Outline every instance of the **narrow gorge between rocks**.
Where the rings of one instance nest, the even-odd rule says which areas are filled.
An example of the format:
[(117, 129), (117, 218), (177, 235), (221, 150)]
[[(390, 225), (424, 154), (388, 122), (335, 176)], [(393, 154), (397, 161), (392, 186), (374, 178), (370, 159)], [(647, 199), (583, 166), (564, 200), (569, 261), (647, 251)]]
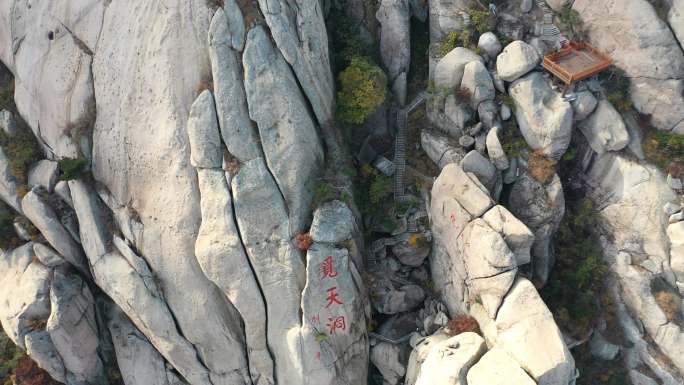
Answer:
[[(684, 0), (0, 0), (0, 385), (684, 385)], [(571, 51), (579, 78), (564, 79), (561, 59)], [(607, 65), (586, 70), (596, 57)]]

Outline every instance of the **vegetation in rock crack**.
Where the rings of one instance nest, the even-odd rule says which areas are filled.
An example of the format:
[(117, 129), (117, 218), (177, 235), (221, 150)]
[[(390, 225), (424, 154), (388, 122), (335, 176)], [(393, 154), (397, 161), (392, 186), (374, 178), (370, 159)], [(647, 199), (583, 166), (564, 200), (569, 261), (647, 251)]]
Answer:
[(669, 322), (672, 322), (680, 326), (684, 326), (684, 320), (682, 316), (682, 298), (679, 294), (678, 291), (669, 284), (662, 278), (657, 278), (651, 281), (651, 291), (658, 305), (661, 309)]
[(7, 205), (4, 202), (0, 201), (0, 249), (5, 250), (12, 247), (16, 246), (19, 242), (15, 233), (13, 225), (14, 219), (14, 213), (12, 209)]
[(352, 58), (359, 57), (372, 57), (373, 47), (361, 38), (360, 26), (356, 24), (341, 10), (333, 7), (328, 18), (328, 30), (330, 34), (330, 49), (333, 68), (336, 73), (341, 71), (346, 68), (351, 64)]
[(606, 98), (617, 110), (624, 112), (631, 111), (633, 108), (633, 103), (630, 96), (630, 81), (623, 70), (614, 66), (601, 77), (604, 79), (603, 83), (606, 90)]
[(511, 157), (520, 156), (524, 150), (529, 148), (527, 143), (521, 133), (516, 120), (515, 117), (511, 117), (508, 121), (504, 122), (504, 126), (501, 135), (501, 139), (502, 146), (506, 154)]
[(586, 33), (584, 29), (584, 24), (580, 14), (569, 5), (566, 5), (561, 11), (558, 16), (561, 24), (561, 28), (568, 38), (571, 40), (579, 41), (586, 40)]
[(599, 297), (603, 292), (603, 284), (607, 269), (602, 258), (602, 251), (594, 232), (598, 224), (594, 206), (591, 200), (585, 197), (578, 198), (568, 197), (566, 201), (566, 212), (554, 241), (556, 263), (546, 286), (541, 292), (542, 296), (554, 314), (559, 326), (576, 338), (583, 338), (591, 329), (600, 313)]
[(496, 99), (496, 100), (499, 104), (507, 106), (511, 111), (511, 112), (515, 112), (516, 111), (516, 107), (515, 102), (512, 96), (505, 94), (497, 94)]
[(648, 117), (642, 116), (639, 121), (644, 133), (643, 142), (642, 146), (647, 160), (675, 178), (684, 178), (684, 136), (668, 132), (660, 131), (650, 126)]
[(458, 104), (468, 104), (471, 102), (472, 98), (472, 94), (470, 90), (466, 88), (461, 87), (456, 90), (454, 94), (455, 99)]
[(323, 180), (318, 182), (318, 183), (314, 189), (314, 192), (311, 204), (312, 208), (317, 208), (322, 204), (328, 201), (335, 199), (337, 195), (335, 190), (329, 182)]
[(18, 364), (20, 359), (25, 355), (9, 338), (0, 327), (0, 384), (5, 385), (13, 385), (12, 376), (14, 371)]
[[(31, 130), (19, 115), (13, 99), (14, 89), (14, 82), (10, 81), (5, 85), (0, 84), (0, 111), (6, 109), (12, 113), (17, 123), (17, 132), (11, 137), (1, 129), (0, 132), (0, 146), (8, 159), (11, 173), (21, 185), (26, 185), (28, 171), (33, 162), (39, 159), (42, 155), (39, 145)], [(19, 192), (22, 197), (28, 191), (25, 186), (20, 186)]]
[(88, 164), (88, 160), (83, 158), (66, 158), (59, 160), (58, 164), (60, 172), (60, 179), (65, 181), (77, 179), (81, 177), (87, 169)]
[(351, 64), (343, 71), (339, 75), (338, 107), (337, 116), (342, 122), (352, 124), (361, 124), (385, 101), (387, 84), (387, 79), (385, 73), (377, 66), (371, 63), (368, 59), (361, 57), (356, 57), (351, 60)]
[(296, 247), (301, 251), (306, 251), (310, 248), (313, 243), (313, 239), (309, 233), (300, 233), (302, 234), (297, 234), (295, 238)]
[(475, 30), (480, 34), (491, 31), (495, 30), (496, 26), (496, 17), (488, 10), (480, 10), (472, 8), (468, 12), (470, 15), (471, 21)]
[(547, 183), (551, 181), (556, 172), (556, 168), (557, 162), (545, 156), (541, 150), (534, 150), (529, 154), (528, 163), (528, 167), (530, 174), (533, 178), (541, 183)]

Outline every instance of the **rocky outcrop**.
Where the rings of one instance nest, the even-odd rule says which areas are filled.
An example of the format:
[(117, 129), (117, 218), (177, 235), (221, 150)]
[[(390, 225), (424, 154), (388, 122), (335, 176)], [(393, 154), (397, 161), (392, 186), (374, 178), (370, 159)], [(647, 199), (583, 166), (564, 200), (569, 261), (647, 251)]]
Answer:
[(119, 369), (125, 384), (130, 385), (180, 385), (185, 384), (170, 369), (163, 358), (149, 342), (135, 327), (125, 315), (117, 309), (113, 309), (110, 313), (110, 318), (107, 325), (111, 334)]
[[(257, 27), (249, 32), (244, 54), (245, 76), (245, 84), (250, 116), (258, 125), (261, 143), (269, 169), (276, 181), (287, 206), (289, 214), (290, 237), (304, 229), (306, 221), (310, 219), (310, 204), (315, 181), (320, 172), (323, 160), (323, 149), (314, 122), (308, 113), (306, 101), (298, 88), (298, 84), (287, 63), (280, 54), (272, 45), (264, 29)], [(299, 167), (291, 167), (295, 163)]]
[(476, 60), (465, 65), (461, 82), (461, 88), (467, 90), (470, 94), (470, 106), (476, 110), (482, 101), (494, 99), (496, 92), (491, 77), (484, 64), (480, 61)]
[(474, 333), (463, 333), (432, 345), (429, 350), (421, 367), (421, 370), (414, 385), (467, 385), (466, 375), (471, 367), (484, 353), (486, 349), (485, 341), (478, 335)]
[(266, 312), (260, 290), (241, 240), (234, 217), (231, 193), (225, 172), (222, 168), (222, 150), (213, 97), (209, 91), (204, 91), (192, 105), (187, 128), (191, 147), (191, 161), (197, 170), (198, 183), (201, 197), (200, 201), (202, 221), (195, 244), (195, 255), (205, 275), (220, 288), (227, 298), (236, 308), (242, 317), (244, 326), (252, 379), (257, 384), (274, 384), (273, 363), (266, 343)]
[(565, 213), (565, 201), (562, 184), (559, 177), (555, 174), (549, 184), (542, 184), (525, 171), (513, 184), (508, 204), (512, 213), (534, 232), (534, 242), (532, 246), (532, 263), (535, 278), (542, 283), (546, 281), (555, 261), (552, 248), (552, 238), (560, 223)]
[(456, 47), (439, 60), (432, 74), (436, 87), (446, 89), (460, 87), (466, 65), (473, 61), (478, 61), (483, 62), (483, 58), (464, 47)]
[(653, 124), (659, 129), (684, 134), (684, 97), (682, 93), (684, 86), (684, 53), (667, 24), (659, 18), (651, 4), (645, 0), (611, 0), (605, 3), (599, 3), (589, 0), (578, 0), (573, 3), (573, 9), (579, 12), (592, 44), (612, 57), (616, 65), (624, 70), (631, 81), (630, 94), (636, 109), (640, 112), (651, 116)]
[(523, 370), (515, 360), (506, 353), (503, 349), (496, 348), (487, 352), (468, 372), (467, 377), (467, 381), (469, 385), (536, 385), (536, 382), (530, 378), (528, 374)]
[(629, 134), (623, 121), (621, 116), (608, 100), (601, 100), (593, 113), (579, 124), (579, 128), (587, 139), (592, 149), (600, 155), (607, 151), (617, 151), (627, 146), (629, 142)]
[(554, 159), (559, 159), (565, 152), (569, 146), (572, 134), (573, 112), (571, 105), (562, 99), (560, 95), (552, 89), (540, 72), (534, 72), (510, 84), (509, 92), (516, 104), (515, 115), (521, 132), (530, 147), (534, 150), (540, 150), (547, 156)]
[(69, 384), (84, 384), (93, 385), (103, 383), (103, 366), (100, 357), (100, 338), (99, 331), (95, 318), (95, 305), (93, 296), (84, 281), (65, 266), (55, 267), (47, 267), (36, 259), (33, 243), (28, 243), (20, 247), (4, 254), (0, 260), (0, 284), (3, 288), (0, 310), (0, 323), (11, 339), (56, 380)]
[[(677, 259), (671, 259), (671, 247), (668, 235), (669, 217), (663, 208), (676, 201), (676, 194), (666, 185), (664, 175), (653, 166), (643, 165), (619, 155), (606, 154), (590, 158), (587, 171), (590, 196), (600, 207), (600, 218), (603, 225), (596, 230), (604, 237), (601, 243), (607, 263), (616, 277), (612, 294), (618, 303), (624, 304), (620, 320), (625, 333), (633, 344), (627, 348), (639, 355), (640, 360), (627, 365), (634, 370), (639, 363), (647, 365), (660, 379), (679, 378), (684, 373), (682, 360), (681, 341), (684, 335), (680, 327), (672, 322), (672, 317), (678, 317), (676, 308), (670, 308), (667, 315), (656, 299), (669, 285), (671, 295), (682, 291), (680, 278), (673, 270), (677, 264)], [(656, 355), (649, 352), (654, 348), (660, 350), (672, 364), (673, 368)], [(634, 327), (640, 323), (644, 328)]]
[(430, 37), (430, 42), (439, 42), (447, 36), (449, 32), (456, 31), (461, 31), (465, 25), (465, 21), (462, 14), (469, 9), (469, 2), (462, 0), (440, 0), (430, 2), (429, 3)]
[(411, 38), (410, 29), (410, 5), (408, 0), (382, 0), (376, 14), (376, 17), (380, 24), (380, 53), (384, 67), (386, 68), (392, 88), (395, 92), (395, 96), (402, 105), (406, 103), (406, 83), (411, 57), (411, 47), (410, 42)]
[[(309, 101), (320, 124), (329, 124), (334, 115), (334, 80), (331, 72), (328, 51), (328, 42), (324, 19), (320, 1), (294, 0), (258, 0), (259, 6), (278, 49), (294, 72), (302, 89)], [(276, 65), (277, 63), (264, 62), (265, 65), (270, 64)], [(245, 84), (249, 86), (249, 80)]]

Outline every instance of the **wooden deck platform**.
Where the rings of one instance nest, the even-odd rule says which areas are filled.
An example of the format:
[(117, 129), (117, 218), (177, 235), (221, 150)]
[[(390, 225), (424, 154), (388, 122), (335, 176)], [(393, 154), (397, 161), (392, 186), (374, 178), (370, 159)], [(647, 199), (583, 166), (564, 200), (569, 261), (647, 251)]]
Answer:
[(607, 68), (612, 65), (612, 59), (587, 43), (581, 43), (573, 42), (556, 52), (546, 55), (543, 62), (543, 67), (567, 84), (582, 80), (591, 76)]

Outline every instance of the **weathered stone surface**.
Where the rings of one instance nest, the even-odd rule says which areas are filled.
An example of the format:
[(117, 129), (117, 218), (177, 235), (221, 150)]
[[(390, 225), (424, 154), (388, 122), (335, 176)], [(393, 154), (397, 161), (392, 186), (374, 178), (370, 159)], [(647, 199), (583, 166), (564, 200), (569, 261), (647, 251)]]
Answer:
[(444, 341), (450, 337), (442, 332), (439, 331), (425, 338), (421, 338), (421, 340), (413, 349), (409, 358), (406, 370), (405, 381), (405, 385), (415, 385), (417, 379), (422, 369), (422, 365), (425, 361), (432, 348), (437, 344)]
[(426, 357), (415, 385), (467, 385), (466, 375), (471, 366), (475, 364), (486, 351), (486, 347), (484, 339), (475, 333), (466, 332), (458, 335), (433, 345)]
[(300, 320), (301, 295), (305, 282), (305, 268), (302, 258), (291, 242), (290, 227), (285, 204), (276, 184), (261, 157), (244, 163), (232, 182), (232, 188), (236, 218), (242, 241), (253, 268), (266, 303), (267, 317), (268, 344), (276, 364), (276, 377), (287, 384), (300, 384), (304, 381), (302, 377), (301, 364), (303, 358), (298, 347), (301, 336)]
[[(289, 215), (291, 236), (304, 229), (306, 223), (310, 218), (310, 204), (316, 179), (322, 167), (323, 157), (323, 149), (313, 120), (309, 115), (306, 102), (299, 91), (297, 82), (288, 64), (273, 46), (263, 28), (254, 28), (249, 32), (244, 54), (245, 80), (250, 116), (258, 125), (262, 145), (268, 166), (276, 181), (284, 197)], [(293, 163), (299, 166), (292, 167)]]
[(213, 97), (210, 91), (204, 90), (198, 97), (191, 106), (187, 126), (187, 130), (191, 151), (191, 164), (197, 168), (220, 168), (223, 160), (223, 148), (219, 134), (219, 129), (216, 117), (216, 110)]
[(630, 94), (635, 107), (641, 113), (650, 115), (652, 124), (658, 129), (684, 133), (684, 97), (681, 92), (684, 88), (684, 54), (668, 25), (660, 19), (650, 2), (643, 0), (612, 0), (600, 3), (589, 0), (578, 0), (573, 3), (573, 9), (579, 12), (591, 43), (596, 47), (611, 56), (617, 66), (624, 70), (631, 81)]
[[(201, 205), (202, 221), (195, 245), (195, 255), (205, 275), (220, 288), (227, 298), (236, 308), (242, 317), (244, 325), (251, 374), (255, 384), (274, 384), (273, 373), (273, 363), (267, 348), (266, 333), (266, 311), (261, 293), (244, 248), (241, 242), (234, 216), (231, 195), (224, 171), (219, 169), (197, 169), (198, 181), (201, 197)], [(217, 126), (215, 132), (218, 137)]]
[(50, 314), (50, 271), (39, 263), (31, 262), (34, 257), (32, 244), (28, 243), (18, 248), (4, 253), (0, 259), (0, 285), (3, 289), (0, 293), (0, 321), (4, 330), (12, 341), (21, 348), (25, 348), (25, 336), (31, 331), (30, 320), (46, 320)]
[(607, 151), (618, 151), (625, 147), (629, 142), (629, 135), (621, 116), (608, 100), (601, 100), (593, 113), (579, 124), (579, 128), (587, 139), (592, 149), (600, 155)]
[(408, 266), (416, 267), (420, 267), (429, 254), (431, 249), (431, 237), (430, 233), (425, 234), (417, 233), (405, 233), (401, 238), (400, 242), (392, 246), (392, 253), (401, 263)]
[(11, 136), (15, 134), (17, 130), (16, 122), (11, 112), (7, 110), (0, 110), (0, 129), (5, 132), (5, 134)]
[(530, 249), (535, 239), (534, 235), (529, 228), (512, 214), (503, 206), (497, 205), (487, 211), (482, 218), (491, 228), (501, 234), (504, 240), (514, 254), (518, 266), (531, 262)]
[(487, 100), (493, 100), (496, 95), (496, 91), (488, 71), (484, 64), (480, 61), (472, 61), (465, 65), (461, 84), (461, 88), (469, 91), (470, 95), (470, 106), (476, 110), (481, 102)]
[(496, 35), (492, 32), (487, 32), (480, 35), (478, 42), (478, 48), (482, 49), (487, 55), (491, 59), (495, 59), (502, 50), (502, 45), (499, 41)]
[(545, 155), (554, 159), (559, 159), (565, 152), (569, 145), (572, 135), (573, 113), (571, 105), (562, 99), (560, 95), (553, 90), (540, 72), (534, 72), (512, 83), (509, 89), (516, 105), (515, 114), (522, 134), (531, 148), (535, 150), (542, 150)]
[(532, 260), (535, 277), (542, 282), (546, 281), (555, 261), (552, 251), (551, 240), (565, 213), (565, 202), (562, 185), (559, 177), (555, 175), (549, 183), (544, 185), (537, 181), (526, 172), (517, 179), (512, 188), (508, 206), (512, 213), (533, 231), (535, 238), (532, 248)]
[(44, 370), (54, 379), (63, 383), (67, 382), (67, 374), (61, 357), (56, 349), (48, 332), (44, 330), (33, 331), (27, 334), (25, 339), (26, 347), (26, 352), (36, 364)]
[[(325, 22), (320, 1), (295, 0), (293, 4), (290, 0), (258, 0), (259, 6), (269, 28), (274, 41), (282, 55), (294, 71), (304, 92), (308, 98), (320, 124), (326, 124), (334, 117), (334, 96), (335, 84), (331, 71)], [(276, 63), (266, 62), (262, 64), (268, 66)], [(278, 104), (285, 101), (279, 99)], [(249, 79), (245, 82), (249, 86)]]
[(13, 52), (10, 65), (15, 76), (15, 99), (18, 110), (37, 136), (47, 152), (62, 157), (77, 157), (79, 144), (71, 138), (72, 129), (89, 120), (94, 105), (93, 78), (90, 69), (92, 61), (91, 53), (95, 49), (104, 10), (103, 0), (73, 2), (47, 2), (38, 4), (16, 3), (8, 17), (12, 26), (8, 34), (13, 43), (8, 45)]
[[(502, 235), (493, 230), (483, 219), (477, 218), (468, 224), (455, 242), (454, 249), (447, 243), (447, 250), (452, 257), (461, 256), (464, 260), (471, 295), (480, 300), (491, 318), (495, 317), (498, 309), (514, 281), (517, 270), (516, 258), (503, 239)], [(483, 243), (489, 247), (482, 248)]]
[(530, 45), (520, 40), (516, 40), (505, 47), (502, 53), (498, 55), (496, 62), (497, 73), (502, 80), (511, 82), (521, 77), (529, 72), (537, 66), (541, 60), (538, 52)]
[(488, 189), (492, 191), (497, 178), (497, 170), (490, 161), (476, 150), (472, 150), (466, 154), (466, 156), (461, 160), (460, 165), (465, 172), (475, 174), (481, 183), (487, 187)]
[(375, 284), (374, 292), (378, 299), (373, 304), (378, 312), (385, 314), (395, 314), (410, 311), (415, 309), (422, 304), (425, 297), (425, 292), (420, 286), (411, 284), (396, 287), (387, 279)]
[(82, 272), (89, 276), (89, 270), (82, 249), (74, 240), (61, 223), (57, 215), (35, 191), (31, 191), (24, 196), (22, 203), (22, 207), (25, 215), (36, 227), (42, 234), (54, 249), (70, 263)]
[(17, 211), (22, 213), (21, 200), (17, 192), (18, 184), (16, 179), (13, 175), (10, 168), (9, 161), (1, 147), (0, 150), (0, 198), (11, 207)]
[(305, 383), (313, 385), (337, 384), (341, 382), (352, 384), (361, 384), (367, 381), (369, 355), (365, 311), (366, 300), (363, 293), (359, 291), (361, 282), (357, 282), (355, 276), (359, 277), (351, 259), (348, 250), (327, 244), (314, 243), (307, 253), (307, 283), (302, 294), (302, 306), (303, 324), (301, 333), (304, 350), (303, 362)]
[(117, 364), (121, 373), (124, 383), (128, 385), (180, 385), (184, 383), (168, 370), (164, 359), (121, 311), (114, 308), (109, 314), (110, 318), (107, 325), (111, 334), (117, 360)]
[(53, 250), (49, 247), (40, 243), (33, 243), (33, 249), (36, 256), (41, 263), (49, 268), (57, 267), (66, 263), (63, 257), (58, 254)]
[(424, 129), (421, 132), (421, 146), (431, 160), (441, 169), (450, 163), (459, 163), (465, 155), (465, 151), (459, 147), (457, 143), (454, 142), (446, 136), (436, 132)]
[(95, 314), (95, 306), (94, 299), (86, 283), (75, 274), (66, 274), (59, 270), (55, 270), (51, 284), (50, 292), (51, 314), (47, 321), (47, 331), (68, 372), (67, 377), (68, 382), (84, 382), (90, 384), (97, 384), (103, 381), (103, 366), (98, 353), (99, 340), (98, 327)]
[(586, 90), (584, 91), (578, 92), (575, 94), (577, 98), (570, 102), (574, 112), (573, 117), (573, 121), (581, 121), (587, 118), (596, 108), (598, 101), (591, 91)]
[(495, 126), (490, 129), (486, 137), (486, 144), (487, 152), (495, 167), (499, 170), (505, 170), (509, 168), (510, 164), (507, 156), (499, 139), (500, 131), (500, 126)]
[(342, 201), (334, 200), (324, 204), (315, 211), (310, 231), (311, 236), (315, 242), (326, 243), (339, 243), (352, 238), (357, 230), (356, 221), (351, 210)]
[[(147, 271), (134, 269), (119, 251), (111, 251), (101, 258), (95, 272), (97, 282), (171, 364), (192, 384), (243, 384), (249, 381), (243, 336), (237, 312), (215, 285), (205, 277), (194, 255), (194, 243), (200, 223), (199, 194), (195, 169), (191, 166), (186, 124), (190, 107), (197, 96), (197, 88), (211, 76), (207, 45), (207, 33), (213, 13), (206, 3), (173, 0), (165, 3), (143, 2), (112, 2), (108, 4), (92, 67), (97, 105), (97, 116), (93, 133), (93, 175), (113, 211), (122, 232), (144, 259), (127, 250), (126, 254), (142, 269), (143, 263)], [(158, 291), (148, 289), (150, 281), (157, 283)]]
[(28, 186), (31, 188), (38, 186), (42, 187), (50, 193), (52, 193), (57, 182), (59, 173), (58, 166), (58, 162), (45, 159), (36, 163), (31, 169), (28, 174)]
[(483, 355), (481, 359), (468, 371), (467, 378), (468, 385), (536, 385), (536, 382), (530, 378), (528, 374), (520, 367), (521, 366), (503, 350), (498, 348), (494, 348)]
[[(402, 105), (406, 102), (406, 80), (405, 76), (408, 72), (411, 54), (410, 43), (411, 39), (410, 32), (410, 7), (409, 0), (382, 0), (376, 13), (376, 17), (381, 26), (380, 33), (380, 55), (384, 66), (387, 70), (390, 83), (394, 83), (399, 79), (403, 83), (403, 92), (395, 94)], [(404, 78), (398, 79), (401, 74), (404, 74)]]
[(460, 31), (464, 28), (465, 23), (462, 12), (468, 11), (470, 5), (467, 1), (461, 0), (438, 0), (429, 2), (430, 38), (431, 42), (440, 42), (449, 32), (456, 31)]
[(379, 342), (378, 344), (372, 347), (370, 357), (373, 364), (377, 367), (386, 383), (390, 385), (397, 385), (404, 376), (406, 371), (402, 349), (399, 345), (391, 344), (387, 342)]
[(433, 78), (435, 83), (435, 86), (439, 88), (452, 89), (461, 85), (465, 66), (472, 61), (483, 61), (482, 57), (476, 54), (472, 51), (466, 48), (460, 47), (456, 47), (441, 59), (437, 64), (434, 70)]
[(575, 371), (574, 360), (563, 340), (563, 336), (556, 325), (552, 315), (531, 283), (523, 278), (518, 278), (500, 308), (496, 318), (496, 330), (495, 345), (507, 353), (540, 385), (553, 385), (568, 384), (574, 379)]
[(456, 164), (449, 164), (443, 168), (433, 187), (432, 196), (443, 194), (446, 196), (455, 198), (464, 209), (474, 217), (478, 217), (485, 213), (493, 204), (489, 194), (468, 176), (460, 166)]
[(262, 155), (258, 145), (258, 138), (257, 131), (249, 117), (243, 81), (243, 71), (239, 53), (244, 48), (245, 34), (242, 15), (233, 0), (228, 0), (225, 6), (227, 13), (221, 8), (214, 15), (208, 32), (209, 56), (211, 63), (214, 94), (222, 138), (229, 152), (239, 160), (243, 162)]

